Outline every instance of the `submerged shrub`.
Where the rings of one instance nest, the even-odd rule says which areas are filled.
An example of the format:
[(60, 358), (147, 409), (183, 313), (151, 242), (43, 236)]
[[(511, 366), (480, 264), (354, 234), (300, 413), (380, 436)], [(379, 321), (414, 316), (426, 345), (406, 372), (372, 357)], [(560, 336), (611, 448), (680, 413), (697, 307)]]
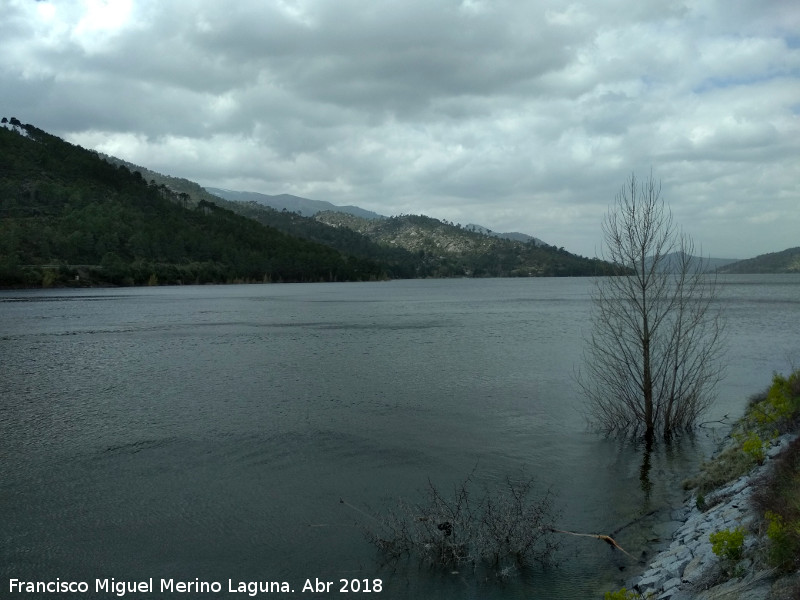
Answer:
[(475, 566), (481, 564), (494, 569), (500, 577), (519, 566), (533, 562), (548, 563), (558, 547), (552, 526), (557, 517), (554, 496), (549, 491), (539, 498), (532, 498), (533, 480), (515, 481), (509, 478), (500, 490), (484, 490), (483, 495), (474, 493), (471, 477), (467, 477), (462, 483), (456, 486), (452, 496), (443, 494), (437, 486), (429, 482), (426, 499), (419, 503), (401, 502), (398, 508), (373, 519), (381, 525), (379, 530), (366, 530), (366, 536), (388, 559), (396, 559), (402, 556), (415, 556), (431, 566), (451, 569), (463, 565)]

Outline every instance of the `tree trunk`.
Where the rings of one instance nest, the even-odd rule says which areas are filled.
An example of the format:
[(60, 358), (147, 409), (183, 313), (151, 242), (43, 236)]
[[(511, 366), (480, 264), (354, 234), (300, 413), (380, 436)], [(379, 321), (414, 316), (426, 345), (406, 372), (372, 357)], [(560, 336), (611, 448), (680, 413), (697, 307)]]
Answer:
[(649, 341), (647, 341), (643, 349), (643, 359), (644, 363), (643, 382), (644, 411), (645, 437), (646, 440), (652, 440), (655, 434), (655, 419), (653, 401), (653, 386), (650, 362), (650, 358)]

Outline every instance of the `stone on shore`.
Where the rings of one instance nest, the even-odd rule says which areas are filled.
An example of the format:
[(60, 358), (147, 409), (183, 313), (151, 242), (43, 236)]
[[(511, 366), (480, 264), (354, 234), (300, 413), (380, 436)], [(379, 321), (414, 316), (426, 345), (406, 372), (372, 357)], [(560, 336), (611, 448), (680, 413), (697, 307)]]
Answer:
[(670, 512), (671, 521), (663, 525), (663, 530), (674, 531), (668, 548), (655, 556), (646, 569), (629, 587), (659, 600), (685, 600), (689, 598), (700, 600), (774, 600), (782, 598), (778, 583), (771, 580), (771, 571), (753, 571), (753, 560), (746, 558), (735, 565), (726, 565), (734, 571), (747, 572), (747, 576), (721, 581), (722, 567), (720, 560), (713, 552), (709, 537), (711, 533), (743, 527), (748, 531), (744, 544), (745, 553), (754, 550), (759, 541), (748, 530), (759, 518), (751, 504), (752, 485), (770, 466), (772, 461), (797, 435), (780, 436), (769, 450), (765, 462), (747, 474), (708, 494), (705, 501), (709, 508), (702, 512), (698, 509), (696, 497), (689, 498), (684, 506)]

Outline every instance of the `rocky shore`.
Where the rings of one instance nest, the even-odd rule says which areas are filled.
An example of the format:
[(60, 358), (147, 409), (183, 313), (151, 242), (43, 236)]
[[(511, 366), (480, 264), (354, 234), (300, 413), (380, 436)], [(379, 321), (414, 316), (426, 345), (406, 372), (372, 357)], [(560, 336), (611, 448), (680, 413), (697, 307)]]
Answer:
[[(674, 533), (668, 548), (656, 555), (644, 572), (627, 586), (629, 590), (637, 591), (644, 596), (660, 600), (792, 600), (791, 588), (799, 575), (777, 578), (773, 571), (760, 564), (757, 555), (764, 542), (757, 529), (760, 518), (750, 501), (754, 483), (770, 469), (775, 458), (796, 438), (797, 434), (786, 434), (776, 439), (767, 452), (764, 463), (736, 480), (706, 495), (702, 512), (698, 507), (697, 497), (692, 495), (683, 507), (672, 512), (672, 520), (683, 523)], [(713, 553), (709, 535), (720, 530), (731, 530), (742, 526), (747, 532), (744, 543), (744, 558), (734, 565), (722, 565), (720, 558)]]

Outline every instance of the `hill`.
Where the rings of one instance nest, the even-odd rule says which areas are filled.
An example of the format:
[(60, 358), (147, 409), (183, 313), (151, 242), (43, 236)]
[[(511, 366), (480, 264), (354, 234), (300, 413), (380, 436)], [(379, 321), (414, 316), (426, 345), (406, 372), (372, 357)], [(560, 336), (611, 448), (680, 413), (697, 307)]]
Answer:
[(224, 208), (205, 198), (192, 202), (189, 195), (145, 180), (140, 173), (105, 161), (96, 153), (73, 145), (43, 131), (14, 119), (0, 130), (0, 285), (7, 286), (191, 283), (258, 281), (313, 281), (374, 279), (386, 277), (378, 263), (345, 255), (325, 245), (295, 238)]
[[(577, 276), (608, 272), (605, 263), (576, 256), (527, 235), (521, 240), (505, 239), (506, 234), (497, 234), (476, 225), (464, 227), (428, 217), (408, 215), (388, 218), (355, 208), (370, 215), (366, 217), (337, 210), (317, 212), (313, 219), (286, 209), (278, 210), (248, 198), (298, 198), (290, 195), (267, 196), (248, 192), (227, 192), (228, 198), (241, 198), (237, 200), (222, 199), (209, 193), (219, 188), (204, 188), (188, 180), (162, 175), (133, 164), (107, 157), (111, 161), (142, 173), (145, 178), (186, 196), (190, 205), (201, 199), (209, 199), (227, 209), (294, 236), (327, 245), (339, 251), (361, 258), (377, 261), (389, 278), (433, 277)], [(316, 201), (309, 201), (316, 207), (333, 204)]]
[(210, 193), (227, 200), (241, 202), (256, 202), (275, 209), (279, 211), (284, 210), (297, 213), (303, 216), (311, 217), (320, 212), (327, 211), (341, 212), (368, 219), (380, 219), (385, 217), (376, 213), (354, 206), (337, 206), (325, 201), (312, 200), (288, 194), (268, 195), (255, 192), (248, 192), (228, 190), (217, 188), (205, 188)]
[[(218, 197), (231, 201), (248, 203), (253, 202), (270, 207), (278, 211), (294, 212), (303, 216), (312, 217), (321, 212), (336, 212), (348, 214), (367, 219), (386, 219), (386, 216), (352, 205), (338, 206), (325, 201), (313, 200), (288, 194), (268, 195), (255, 192), (226, 190), (220, 188), (206, 187), (206, 191)], [(525, 242), (533, 241), (538, 245), (547, 245), (542, 240), (520, 232), (495, 232), (478, 224), (468, 224), (464, 228), (487, 235)]]
[(409, 278), (425, 276), (418, 268), (419, 262), (418, 258), (400, 248), (383, 247), (373, 242), (369, 238), (349, 229), (332, 227), (316, 220), (286, 209), (278, 210), (253, 200), (228, 200), (210, 193), (208, 189), (186, 179), (164, 175), (114, 157), (103, 155), (104, 159), (113, 164), (125, 166), (128, 170), (141, 172), (143, 177), (153, 184), (162, 186), (179, 195), (188, 206), (196, 206), (198, 202), (205, 200), (292, 236), (322, 244), (346, 254), (370, 260), (378, 261), (385, 275), (390, 278)]
[(706, 264), (709, 271), (720, 271), (724, 267), (731, 264), (736, 262), (741, 259), (715, 258), (706, 258), (702, 260), (704, 260)]
[(496, 237), (525, 242), (533, 242), (537, 245), (546, 246), (547, 243), (537, 238), (521, 232), (495, 232), (478, 224), (468, 224), (464, 227), (469, 230), (475, 231)]
[[(721, 268), (732, 263), (736, 263), (738, 259), (713, 258), (691, 255), (689, 258), (692, 268), (700, 268), (703, 272), (712, 273), (716, 271), (721, 272)], [(661, 257), (661, 270), (665, 272), (676, 272), (682, 268), (683, 260), (683, 254), (679, 252), (674, 252)], [(649, 267), (652, 263), (652, 258), (648, 257), (646, 263)]]
[(743, 260), (726, 265), (720, 268), (717, 272), (732, 274), (800, 273), (800, 247), (794, 247), (782, 251), (760, 255), (754, 258)]
[(578, 276), (610, 273), (610, 265), (597, 259), (589, 259), (572, 254), (561, 248), (538, 243), (534, 240), (526, 242), (496, 237), (421, 215), (402, 215), (380, 220), (363, 219), (355, 216), (336, 212), (323, 212), (316, 215), (317, 220), (335, 227), (350, 229), (366, 236), (382, 247), (401, 248), (416, 255), (421, 262), (420, 271), (430, 276), (506, 277), (523, 276)]

